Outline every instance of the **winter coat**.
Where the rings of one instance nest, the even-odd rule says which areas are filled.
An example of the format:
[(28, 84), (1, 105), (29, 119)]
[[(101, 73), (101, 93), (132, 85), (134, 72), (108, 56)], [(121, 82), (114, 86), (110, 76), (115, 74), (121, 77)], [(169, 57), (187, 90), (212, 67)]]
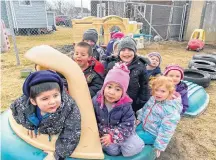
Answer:
[(89, 65), (94, 66), (94, 71), (103, 77), (104, 77), (105, 71), (104, 65), (99, 61), (92, 57), (90, 61), (89, 60)]
[(101, 106), (103, 96), (100, 92), (102, 91), (99, 91), (96, 96), (92, 99), (96, 117), (100, 136), (101, 137), (105, 134), (110, 134), (112, 139), (113, 144), (114, 143), (121, 143), (125, 141), (128, 137), (134, 133), (135, 116), (131, 105), (132, 101), (130, 97), (127, 95), (119, 100), (113, 107), (113, 108), (109, 113), (107, 108), (105, 105)]
[(180, 83), (176, 85), (176, 90), (179, 94), (180, 93), (182, 101), (183, 109), (181, 114), (185, 113), (185, 112), (188, 108), (189, 107), (188, 100), (188, 87), (182, 80)]
[(161, 75), (161, 71), (160, 67), (156, 67), (155, 69), (151, 70), (147, 70), (147, 72), (149, 79), (150, 80), (159, 75)]
[(95, 64), (93, 60), (90, 65), (87, 69), (83, 71), (84, 75), (85, 75), (88, 86), (90, 93), (92, 99), (101, 88), (102, 88), (103, 84), (103, 77), (94, 70)]
[(112, 54), (113, 50), (113, 44), (115, 43), (116, 39), (111, 39), (108, 44), (106, 49), (106, 53), (105, 51), (106, 56), (110, 56)]
[[(146, 70), (146, 61), (142, 60), (144, 59), (137, 56), (135, 56), (132, 62), (128, 65), (128, 69), (130, 70), (130, 79), (129, 86), (127, 92), (130, 97), (131, 99), (132, 97), (133, 102), (132, 106), (134, 111), (136, 112), (138, 110), (143, 107), (143, 106), (148, 100), (150, 96), (149, 94), (148, 79), (147, 73)], [(108, 64), (107, 71), (108, 71), (114, 67), (115, 63), (120, 61), (120, 58), (117, 58), (119, 59), (113, 61)]]
[(106, 57), (104, 49), (98, 46), (99, 45), (94, 45), (96, 46), (92, 47), (93, 51), (92, 58), (93, 56), (96, 60), (100, 61), (103, 61), (105, 58)]
[(137, 119), (141, 121), (143, 125), (143, 129), (148, 132), (157, 137), (154, 143), (154, 147), (159, 150), (164, 151), (166, 148), (170, 140), (173, 135), (178, 123), (180, 120), (180, 114), (182, 110), (182, 107), (180, 95), (179, 96), (179, 97), (175, 99), (171, 100), (167, 100), (159, 102), (155, 100), (156, 99), (152, 96), (142, 109), (142, 113), (138, 115)]
[(70, 156), (75, 149), (79, 142), (81, 129), (81, 118), (79, 110), (74, 100), (67, 94), (63, 90), (62, 95), (62, 102), (60, 106), (55, 113), (45, 114), (40, 122), (36, 115), (38, 113), (36, 112), (38, 107), (31, 104), (29, 98), (23, 95), (12, 103), (10, 107), (12, 111), (13, 116), (17, 123), (30, 130), (38, 131), (42, 134), (48, 134), (49, 136), (54, 135), (60, 133), (56, 141), (55, 148), (55, 158), (58, 160)]
[(114, 62), (113, 63), (118, 61), (118, 57), (117, 57), (113, 55), (109, 55), (111, 56), (107, 56), (105, 59), (104, 64), (105, 70), (105, 74), (109, 73), (108, 72), (108, 71), (107, 68), (108, 70), (108, 65), (110, 62)]

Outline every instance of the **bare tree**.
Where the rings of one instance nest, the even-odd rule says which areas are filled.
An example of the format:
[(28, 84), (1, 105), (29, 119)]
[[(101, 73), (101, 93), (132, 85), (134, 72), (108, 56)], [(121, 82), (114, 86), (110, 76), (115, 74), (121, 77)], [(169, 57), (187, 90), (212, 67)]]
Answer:
[(48, 0), (46, 0), (46, 10), (51, 11), (55, 10), (54, 9), (54, 7), (52, 3)]
[(71, 17), (73, 16), (72, 13), (72, 12), (74, 8), (74, 0), (68, 0), (70, 1), (62, 0), (54, 0), (52, 1), (53, 5), (53, 8), (56, 12), (57, 15), (67, 15)]

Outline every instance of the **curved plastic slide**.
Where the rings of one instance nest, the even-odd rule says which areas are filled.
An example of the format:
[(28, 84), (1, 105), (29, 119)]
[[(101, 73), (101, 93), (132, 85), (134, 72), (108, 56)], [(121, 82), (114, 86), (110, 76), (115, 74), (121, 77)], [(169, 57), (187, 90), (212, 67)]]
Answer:
[[(51, 47), (46, 45), (41, 45), (43, 46), (38, 46), (34, 47), (26, 52), (25, 57), (35, 63), (46, 68), (52, 69), (64, 75), (68, 82), (70, 95), (74, 98), (80, 110), (81, 116), (81, 134), (80, 141), (77, 147), (71, 156), (75, 158), (92, 159), (103, 159), (104, 156), (99, 138), (99, 134), (93, 107), (88, 87), (83, 73), (79, 66), (71, 59), (65, 55), (55, 49)], [(27, 134), (27, 130), (23, 127), (15, 122), (12, 115), (9, 115), (9, 121), (11, 126), (14, 132), (25, 141), (30, 144), (42, 150), (47, 151), (55, 151), (55, 142), (58, 136), (52, 136), (52, 141), (48, 141), (48, 135), (41, 135), (36, 138), (31, 138)]]
[(206, 110), (209, 103), (209, 95), (202, 86), (196, 84), (191, 82), (185, 81), (183, 81), (187, 84), (188, 88), (188, 99), (189, 107), (184, 114), (185, 115), (193, 117), (195, 117), (201, 114)]

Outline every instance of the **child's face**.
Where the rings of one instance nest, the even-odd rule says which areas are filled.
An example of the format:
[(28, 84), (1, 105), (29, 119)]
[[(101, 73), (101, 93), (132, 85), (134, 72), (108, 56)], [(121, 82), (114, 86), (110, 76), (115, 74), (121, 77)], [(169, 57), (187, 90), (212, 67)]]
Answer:
[(85, 40), (83, 41), (87, 43), (92, 47), (95, 45), (95, 42), (91, 40)]
[(159, 66), (160, 60), (157, 56), (153, 56), (149, 58), (151, 63), (151, 66), (156, 68), (157, 67)]
[(59, 90), (57, 89), (51, 89), (53, 90), (45, 91), (43, 92), (38, 95), (35, 99), (35, 100), (31, 98), (30, 100), (33, 105), (37, 105), (40, 108), (41, 112), (46, 113), (52, 113), (56, 112), (56, 110), (60, 107), (61, 101), (61, 95)]
[(153, 96), (154, 96), (157, 101), (163, 101), (169, 98), (170, 94), (169, 90), (167, 89), (165, 85), (161, 86), (155, 89)]
[(88, 54), (88, 48), (77, 46), (76, 45), (75, 50), (73, 57), (74, 61), (82, 68), (84, 68), (88, 66), (89, 64), (90, 56)]
[(105, 88), (104, 91), (104, 93), (105, 101), (109, 103), (113, 103), (119, 100), (121, 97), (123, 93), (123, 90), (119, 84), (112, 82), (110, 83), (108, 83)]
[(120, 51), (120, 55), (119, 55), (121, 60), (124, 62), (129, 63), (133, 60), (134, 56), (135, 56), (133, 50), (132, 50), (128, 48), (125, 48)]
[(174, 84), (177, 85), (181, 80), (181, 75), (180, 71), (176, 70), (172, 70), (168, 72), (167, 77), (173, 78), (172, 79)]

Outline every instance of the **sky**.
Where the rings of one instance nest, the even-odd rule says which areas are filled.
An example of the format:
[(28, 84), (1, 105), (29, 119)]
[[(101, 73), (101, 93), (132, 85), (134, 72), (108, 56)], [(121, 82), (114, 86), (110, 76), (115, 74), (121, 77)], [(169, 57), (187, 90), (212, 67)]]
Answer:
[[(82, 1), (83, 7), (86, 8), (90, 9), (90, 1), (92, 0), (63, 0), (61, 1), (65, 1), (69, 2), (73, 1), (75, 5), (75, 7), (81, 7), (81, 1)], [(56, 1), (54, 0), (47, 0), (50, 2)]]
[[(86, 8), (90, 9), (90, 1), (92, 0), (82, 0), (83, 7)], [(75, 6), (77, 7), (81, 7), (81, 0), (74, 0)]]

